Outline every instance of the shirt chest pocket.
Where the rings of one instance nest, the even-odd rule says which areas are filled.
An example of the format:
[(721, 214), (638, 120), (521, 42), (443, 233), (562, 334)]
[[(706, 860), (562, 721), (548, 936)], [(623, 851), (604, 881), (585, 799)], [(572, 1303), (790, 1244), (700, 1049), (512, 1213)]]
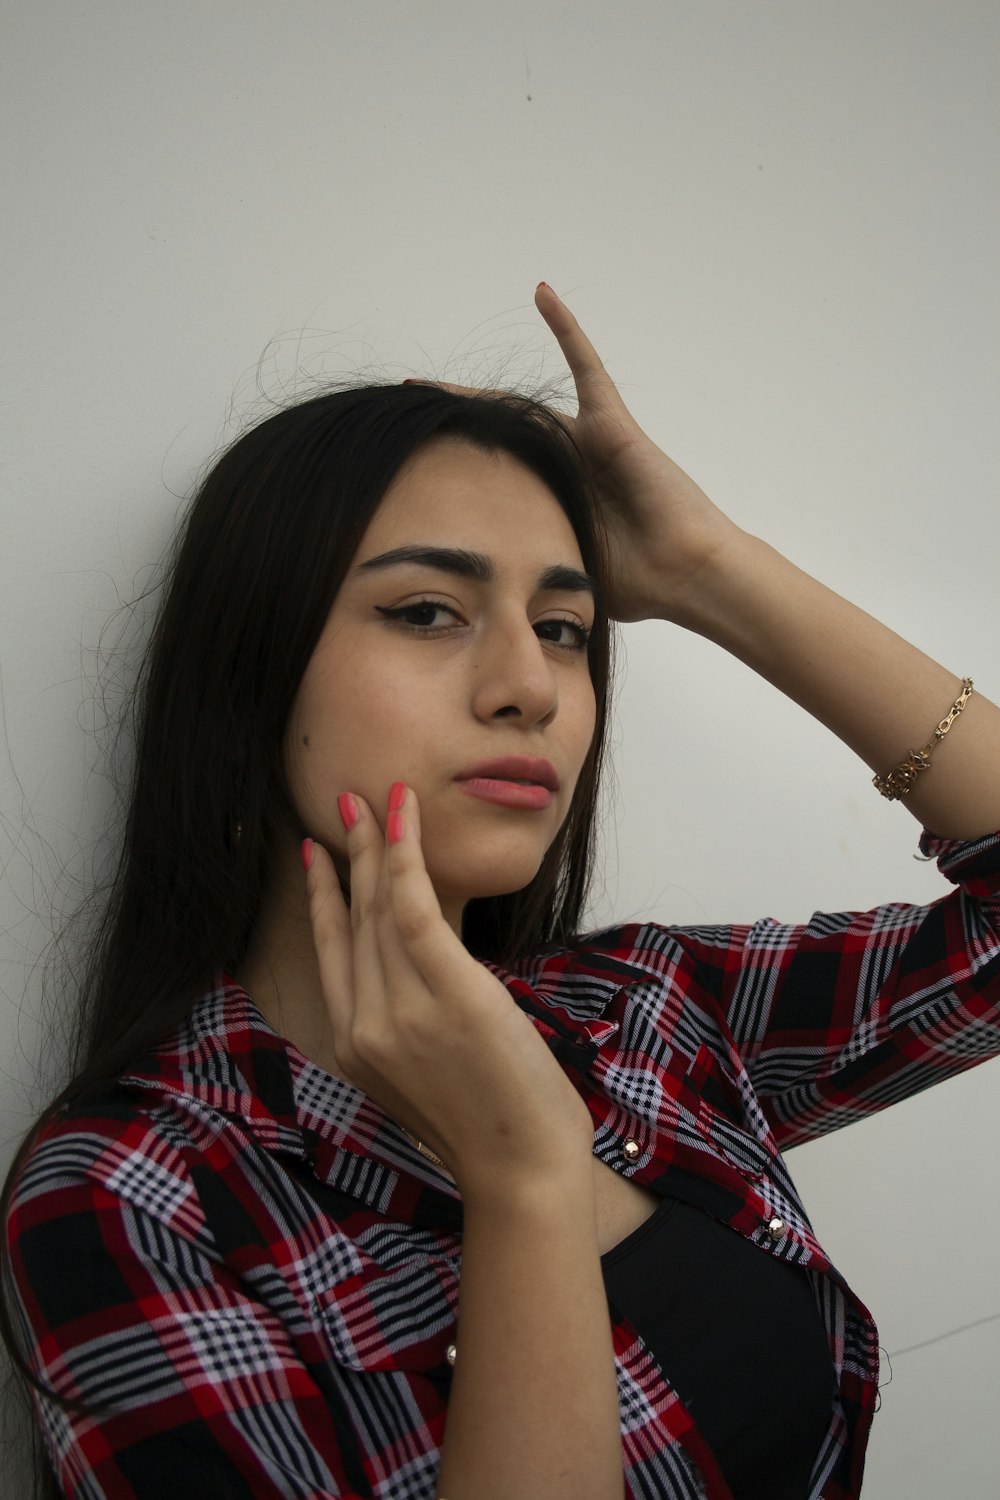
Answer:
[(706, 1044), (702, 1044), (685, 1076), (684, 1091), (701, 1135), (736, 1166), (743, 1176), (756, 1180), (767, 1174), (774, 1161), (767, 1147), (748, 1127), (748, 1107), (737, 1079)]
[(318, 1314), (336, 1362), (351, 1369), (368, 1373), (402, 1371), (450, 1376), (453, 1360), (448, 1358), (456, 1339), (459, 1281), (459, 1264), (443, 1257), (420, 1256), (387, 1265), (362, 1255), (359, 1269), (319, 1295), (316, 1300)]

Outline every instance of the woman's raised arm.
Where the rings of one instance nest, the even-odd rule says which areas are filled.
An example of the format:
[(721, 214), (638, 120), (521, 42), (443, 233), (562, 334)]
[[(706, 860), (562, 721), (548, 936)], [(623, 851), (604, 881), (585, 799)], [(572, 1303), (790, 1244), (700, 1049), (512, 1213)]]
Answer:
[[(659, 617), (698, 632), (741, 659), (827, 726), (883, 778), (934, 739), (934, 732), (962, 696), (962, 674), (975, 674), (975, 662), (965, 660), (950, 671), (790, 562), (769, 544), (737, 527), (638, 426), (573, 314), (545, 282), (536, 289), (536, 305), (556, 337), (574, 377), (580, 409), (575, 417), (565, 417), (593, 472), (611, 547), (612, 589), (603, 606), (620, 622)], [(903, 802), (922, 825), (941, 837), (969, 838), (1000, 829), (1000, 709), (974, 691), (944, 740), (936, 741), (926, 770), (917, 772)], [(942, 596), (958, 589), (949, 576), (942, 579)]]

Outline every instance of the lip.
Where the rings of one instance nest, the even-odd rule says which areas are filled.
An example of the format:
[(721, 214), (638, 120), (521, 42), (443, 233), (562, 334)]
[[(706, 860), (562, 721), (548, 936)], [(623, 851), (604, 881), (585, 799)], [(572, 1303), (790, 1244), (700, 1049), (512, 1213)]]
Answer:
[(462, 778), (455, 781), (462, 791), (486, 801), (510, 808), (537, 811), (545, 809), (553, 802), (554, 794), (550, 789), (537, 783), (528, 784), (493, 778)]
[(559, 789), (560, 779), (554, 766), (546, 759), (520, 756), (510, 756), (477, 763), (458, 774), (455, 779), (460, 782), (484, 780), (507, 783), (526, 781), (555, 793)]

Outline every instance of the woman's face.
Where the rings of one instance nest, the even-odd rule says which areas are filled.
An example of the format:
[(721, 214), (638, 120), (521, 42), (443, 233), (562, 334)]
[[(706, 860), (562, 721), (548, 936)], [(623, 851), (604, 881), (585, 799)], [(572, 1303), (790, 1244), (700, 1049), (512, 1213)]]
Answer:
[[(349, 870), (337, 796), (351, 790), (369, 803), (384, 830), (388, 791), (398, 779), (414, 789), (419, 800), (424, 859), (446, 918), (460, 935), (462, 910), (467, 899), (516, 891), (529, 884), (564, 821), (595, 730), (596, 707), (583, 635), (595, 622), (591, 593), (541, 576), (555, 567), (584, 571), (572, 525), (544, 481), (508, 453), (487, 454), (461, 439), (444, 437), (424, 444), (398, 472), (358, 549), (297, 692), (286, 736), (285, 751), (292, 796), (305, 828), (332, 853), (342, 874)], [(560, 779), (548, 805), (537, 810), (496, 804), (473, 795), (455, 779), (479, 762), (512, 755), (546, 758)], [(414, 560), (366, 567), (383, 554), (402, 547), (458, 550), (487, 558), (494, 575), (489, 582)]]

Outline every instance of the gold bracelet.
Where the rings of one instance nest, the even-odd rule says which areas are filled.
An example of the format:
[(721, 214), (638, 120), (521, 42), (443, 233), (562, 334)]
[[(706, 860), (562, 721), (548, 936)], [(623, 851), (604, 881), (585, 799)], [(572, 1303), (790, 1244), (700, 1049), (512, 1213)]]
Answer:
[(967, 703), (973, 691), (973, 680), (966, 676), (962, 681), (962, 690), (946, 717), (937, 725), (929, 742), (922, 750), (908, 752), (907, 757), (884, 777), (877, 774), (873, 777), (873, 784), (882, 795), (889, 800), (899, 799), (908, 795), (918, 775), (929, 767), (931, 754), (946, 734)]

